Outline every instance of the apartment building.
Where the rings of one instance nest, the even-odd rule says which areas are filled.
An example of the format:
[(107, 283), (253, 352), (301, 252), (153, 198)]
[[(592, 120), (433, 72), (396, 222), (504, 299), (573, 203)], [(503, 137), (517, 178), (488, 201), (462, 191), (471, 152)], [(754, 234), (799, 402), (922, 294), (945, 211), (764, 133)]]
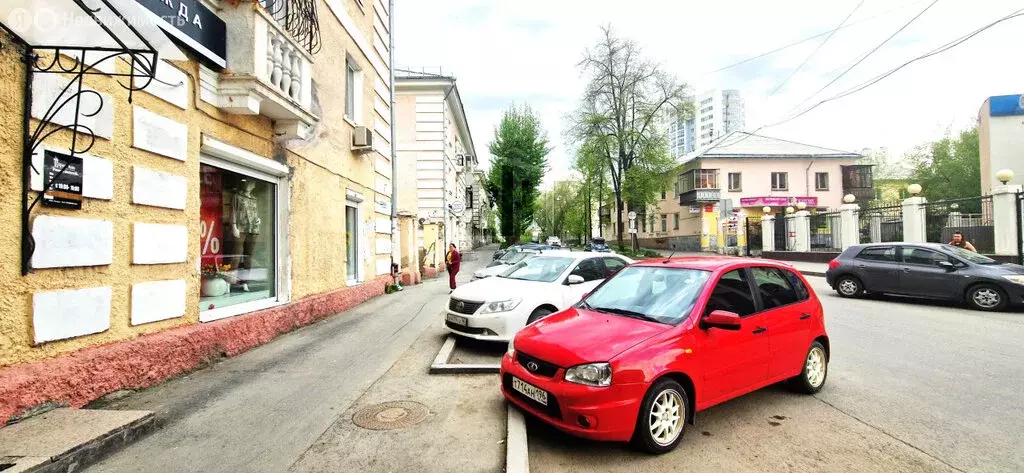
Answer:
[(481, 242), (485, 230), (489, 230), (489, 204), (483, 186), (483, 179), (462, 101), (455, 78), (436, 72), (411, 71), (401, 70), (396, 73), (396, 103), (397, 159), (399, 164), (398, 191), (399, 210), (416, 214), (417, 220), (415, 250), (421, 257), (420, 265), (427, 274), (443, 268), (445, 251), (450, 242), (462, 248), (472, 248), (478, 234)]
[(714, 89), (693, 97), (694, 107), (694, 117), (689, 119), (680, 116), (673, 111), (666, 112), (661, 122), (668, 140), (670, 156), (678, 159), (689, 153), (705, 148), (717, 139), (729, 133), (740, 131), (745, 127), (745, 105), (739, 90), (728, 90)]
[(0, 379), (19, 380), (16, 385), (0, 384), (0, 422), (21, 411), (52, 401), (78, 407), (112, 390), (150, 386), (222, 353), (234, 354), (384, 292), (391, 279), (392, 242), (390, 11), (384, 0), (263, 0), (256, 2), (205, 0), (85, 2), (17, 2), (0, 5), (0, 135), (0, 181), (12, 187), (0, 197), (0, 291), (6, 298), (0, 313)]
[(643, 220), (638, 223), (638, 237), (644, 247), (671, 248), (686, 251), (712, 251), (745, 245), (744, 224), (747, 218), (760, 219), (766, 206), (779, 213), (802, 202), (810, 211), (839, 208), (844, 194), (853, 193), (859, 201), (865, 202), (871, 198), (872, 186), (871, 167), (855, 165), (861, 154), (831, 149), (742, 132), (733, 132), (703, 151), (692, 154), (670, 175), (656, 205), (646, 210)]

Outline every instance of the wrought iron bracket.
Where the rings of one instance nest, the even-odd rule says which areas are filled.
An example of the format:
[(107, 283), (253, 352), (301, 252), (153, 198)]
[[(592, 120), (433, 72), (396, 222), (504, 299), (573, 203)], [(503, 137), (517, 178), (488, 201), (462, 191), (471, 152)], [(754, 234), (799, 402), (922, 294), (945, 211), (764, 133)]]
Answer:
[[(132, 102), (133, 92), (146, 88), (154, 79), (158, 62), (158, 53), (148, 40), (106, 0), (93, 0), (100, 5), (95, 8), (85, 4), (85, 0), (73, 0), (75, 4), (113, 40), (117, 47), (87, 47), (40, 44), (30, 44), (1, 22), (0, 27), (19, 48), (24, 68), (22, 159), (21, 271), (23, 276), (31, 272), (31, 258), (35, 251), (35, 242), (30, 230), (32, 211), (57, 179), (65, 172), (70, 163), (65, 164), (48, 183), (45, 178), (43, 189), (34, 195), (31, 187), (32, 171), (43, 174), (44, 170), (34, 168), (33, 157), (40, 145), (52, 135), (66, 131), (71, 133), (70, 155), (74, 157), (89, 152), (96, 140), (94, 130), (79, 122), (81, 117), (92, 117), (98, 115), (104, 106), (102, 94), (83, 85), (85, 76), (100, 75), (115, 78), (118, 84), (128, 92), (128, 103)], [(60, 74), (70, 79), (34, 125), (32, 118), (33, 98), (33, 79), (35, 74)], [(127, 38), (119, 38), (98, 16), (105, 8), (136, 37), (129, 40), (134, 43), (141, 43), (144, 47), (129, 47)], [(102, 63), (115, 60), (125, 61), (129, 68), (129, 72), (103, 72), (98, 68)], [(55, 122), (56, 117), (64, 110), (73, 110), (71, 123), (62, 124)], [(92, 97), (84, 105), (83, 97)], [(137, 85), (135, 78), (142, 79)]]

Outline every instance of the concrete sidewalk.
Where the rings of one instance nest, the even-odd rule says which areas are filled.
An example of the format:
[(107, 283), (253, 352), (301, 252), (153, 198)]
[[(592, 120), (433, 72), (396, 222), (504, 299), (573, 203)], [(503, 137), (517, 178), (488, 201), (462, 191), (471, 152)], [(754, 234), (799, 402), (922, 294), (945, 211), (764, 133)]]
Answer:
[[(349, 410), (365, 391), (400, 359), (427, 328), (438, 322), (438, 314), (449, 292), (445, 275), (395, 294), (378, 297), (351, 310), (283, 336), (259, 348), (131, 396), (107, 404), (102, 408), (154, 411), (164, 428), (88, 469), (92, 472), (174, 471), (193, 472), (286, 471), (336, 423), (348, 421)], [(484, 248), (474, 255), (468, 252), (459, 279), (468, 280), (473, 271), (487, 263), (491, 251)], [(363, 470), (379, 471), (370, 465)]]

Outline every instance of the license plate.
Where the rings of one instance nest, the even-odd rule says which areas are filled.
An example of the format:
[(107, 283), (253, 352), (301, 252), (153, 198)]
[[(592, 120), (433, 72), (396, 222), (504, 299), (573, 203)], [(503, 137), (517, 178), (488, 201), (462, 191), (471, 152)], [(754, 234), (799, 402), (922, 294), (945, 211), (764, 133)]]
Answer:
[(518, 378), (514, 377), (512, 379), (512, 385), (513, 389), (541, 404), (547, 407), (548, 403), (548, 394), (547, 392), (524, 381)]
[(446, 314), (446, 321), (465, 326), (468, 326), (468, 318), (451, 314)]

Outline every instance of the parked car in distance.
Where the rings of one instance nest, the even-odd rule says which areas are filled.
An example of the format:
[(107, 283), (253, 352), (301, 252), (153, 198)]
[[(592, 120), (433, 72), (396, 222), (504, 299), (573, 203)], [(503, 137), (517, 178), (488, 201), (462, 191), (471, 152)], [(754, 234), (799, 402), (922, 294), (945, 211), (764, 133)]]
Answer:
[(585, 438), (606, 441), (632, 441), (639, 449), (656, 454), (672, 450), (681, 440), (687, 424), (694, 423), (694, 413), (782, 380), (801, 393), (817, 393), (825, 383), (830, 355), (822, 305), (803, 277), (790, 267), (767, 260), (712, 257), (646, 260), (626, 267), (572, 307), (528, 325), (516, 335), (501, 363), (501, 391), (509, 402), (561, 430)]
[(889, 294), (955, 301), (977, 310), (996, 311), (1024, 302), (1024, 266), (1000, 262), (979, 254), (951, 245), (932, 243), (877, 243), (851, 246), (829, 263), (825, 281), (842, 297), (861, 297), (864, 293)]
[(506, 342), (519, 330), (528, 324), (574, 304), (606, 278), (632, 263), (630, 259), (617, 255), (583, 252), (557, 251), (541, 254), (521, 261), (497, 276), (470, 282), (455, 289), (450, 296), (445, 316), (447, 329), (454, 334), (476, 339)]
[(561, 246), (562, 244), (560, 238), (556, 236), (549, 236), (546, 241), (546, 244), (550, 246)]
[(609, 253), (613, 252), (607, 244), (606, 240), (604, 238), (596, 237), (591, 239), (591, 240), (585, 247), (586, 251), (599, 252), (604, 252)]

